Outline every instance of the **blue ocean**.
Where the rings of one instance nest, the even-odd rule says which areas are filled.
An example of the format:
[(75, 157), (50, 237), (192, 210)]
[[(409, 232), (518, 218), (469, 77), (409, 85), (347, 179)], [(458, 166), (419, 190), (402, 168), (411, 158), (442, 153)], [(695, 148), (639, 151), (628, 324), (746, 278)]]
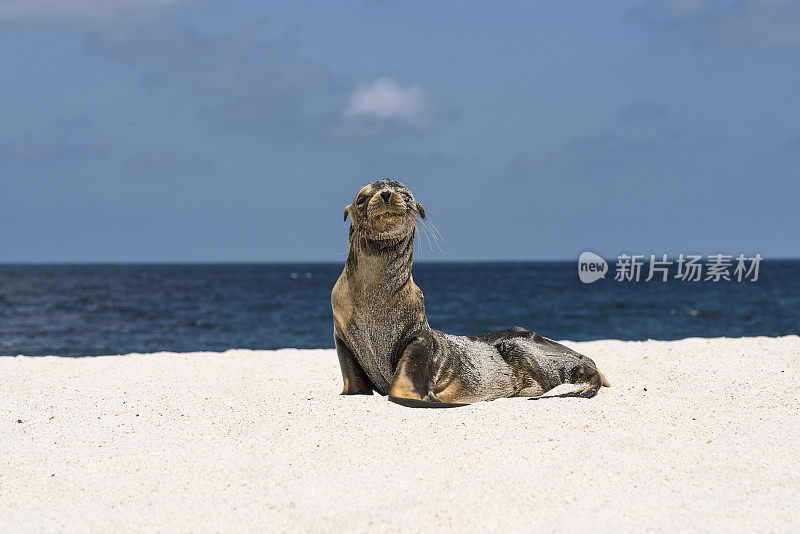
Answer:
[[(344, 263), (263, 264), (0, 265), (0, 354), (80, 356), (163, 351), (223, 351), (230, 348), (275, 349), (284, 347), (333, 348), (330, 292)], [(584, 340), (613, 338), (631, 340), (729, 336), (778, 336), (800, 332), (800, 260), (764, 260), (757, 281), (683, 282), (678, 280), (641, 282), (614, 281), (612, 275), (588, 285), (580, 282), (575, 262), (445, 263), (422, 262), (414, 265), (413, 277), (424, 293), (430, 326), (451, 333), (471, 335), (518, 325), (555, 339)]]

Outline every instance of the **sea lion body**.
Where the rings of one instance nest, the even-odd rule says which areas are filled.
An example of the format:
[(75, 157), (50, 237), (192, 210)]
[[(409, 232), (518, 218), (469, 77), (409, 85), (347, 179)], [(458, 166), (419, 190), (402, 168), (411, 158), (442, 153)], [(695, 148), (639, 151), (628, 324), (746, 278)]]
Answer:
[(336, 337), (355, 350), (359, 363), (376, 390), (383, 395), (387, 394), (395, 369), (405, 345), (405, 340), (423, 333), (429, 329), (424, 310), (424, 298), (421, 291), (409, 276), (408, 282), (398, 289), (380, 284), (374, 285), (360, 276), (349, 276), (346, 269), (334, 287), (332, 299)]
[(345, 267), (332, 292), (335, 342), (344, 381), (343, 394), (371, 394), (374, 390), (398, 403), (416, 406), (448, 406), (515, 396), (537, 396), (563, 383), (581, 384), (575, 395), (590, 397), (606, 382), (592, 360), (538, 334), (516, 327), (472, 337), (450, 335), (430, 328), (425, 314), (424, 297), (411, 275), (416, 216), (424, 217), (424, 210), (405, 186), (393, 180), (380, 180), (360, 188), (353, 203), (345, 209), (345, 219), (351, 215), (350, 251)]

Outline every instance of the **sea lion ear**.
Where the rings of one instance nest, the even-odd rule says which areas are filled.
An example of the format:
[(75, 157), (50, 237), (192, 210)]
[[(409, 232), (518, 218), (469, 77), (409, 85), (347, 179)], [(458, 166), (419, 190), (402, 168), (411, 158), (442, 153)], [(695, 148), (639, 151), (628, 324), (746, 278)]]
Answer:
[(349, 205), (347, 205), (344, 210), (344, 219), (342, 219), (346, 222), (349, 213), (350, 207), (351, 209), (351, 204)]
[(416, 203), (417, 209), (417, 210), (421, 218), (424, 219), (426, 218), (425, 211), (425, 210), (422, 205), (418, 202)]

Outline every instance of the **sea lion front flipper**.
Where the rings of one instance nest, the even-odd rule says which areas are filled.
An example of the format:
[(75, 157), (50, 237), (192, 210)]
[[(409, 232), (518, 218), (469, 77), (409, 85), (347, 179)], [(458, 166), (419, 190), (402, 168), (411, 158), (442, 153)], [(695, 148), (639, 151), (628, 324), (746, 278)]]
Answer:
[(444, 408), (464, 406), (467, 404), (459, 403), (441, 402), (432, 391), (431, 360), (435, 348), (432, 340), (425, 337), (417, 337), (408, 344), (402, 353), (391, 382), (388, 395), (390, 401), (404, 406), (418, 408)]
[(344, 385), (341, 395), (353, 395), (358, 394), (371, 395), (376, 389), (347, 345), (337, 337), (335, 337), (335, 345), (340, 364)]

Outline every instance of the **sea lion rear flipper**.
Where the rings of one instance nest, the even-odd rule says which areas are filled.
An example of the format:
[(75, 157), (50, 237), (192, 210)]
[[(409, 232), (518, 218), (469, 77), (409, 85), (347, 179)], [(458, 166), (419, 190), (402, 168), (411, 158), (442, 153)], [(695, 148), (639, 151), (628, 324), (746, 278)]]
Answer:
[(543, 393), (549, 391), (562, 384), (574, 384), (580, 386), (578, 389), (558, 396), (577, 396), (587, 398), (593, 397), (601, 387), (611, 385), (597, 368), (593, 360), (561, 344), (534, 333), (529, 336), (505, 339), (495, 345), (502, 356), (520, 368), (524, 374), (541, 386)]
[(356, 358), (346, 344), (337, 337), (335, 337), (335, 344), (344, 383), (341, 395), (349, 395), (360, 394), (371, 395), (376, 388), (364, 371)]
[(600, 376), (601, 381), (601, 385), (605, 387), (611, 387), (611, 385), (603, 374), (598, 368), (597, 371)]

